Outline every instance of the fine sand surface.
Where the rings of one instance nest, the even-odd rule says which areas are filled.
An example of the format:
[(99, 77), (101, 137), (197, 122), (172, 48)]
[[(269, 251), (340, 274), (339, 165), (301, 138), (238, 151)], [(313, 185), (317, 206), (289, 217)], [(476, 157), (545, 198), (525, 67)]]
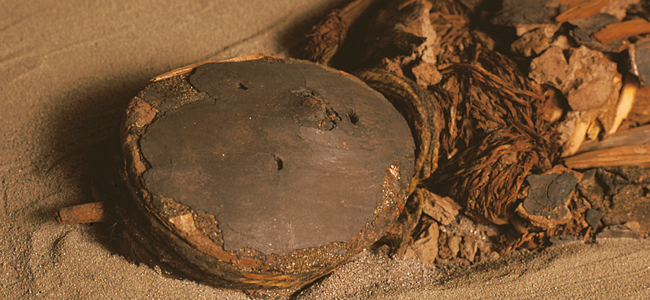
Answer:
[[(152, 77), (181, 66), (202, 61), (259, 52), (283, 55), (312, 24), (314, 20), (342, 1), (323, 0), (235, 1), (108, 1), (99, 4), (92, 1), (1, 0), (0, 5), (0, 102), (2, 139), (0, 157), (0, 299), (248, 299), (243, 293), (217, 289), (187, 281), (164, 277), (159, 271), (130, 263), (106, 248), (92, 225), (58, 225), (52, 216), (58, 208), (92, 201), (89, 174), (103, 171), (92, 162), (116, 133), (125, 105)], [(580, 243), (554, 247), (538, 253), (518, 253), (449, 275), (411, 261), (399, 261), (364, 253), (329, 277), (304, 292), (299, 299), (541, 299), (650, 299), (650, 241), (619, 239), (585, 245)]]

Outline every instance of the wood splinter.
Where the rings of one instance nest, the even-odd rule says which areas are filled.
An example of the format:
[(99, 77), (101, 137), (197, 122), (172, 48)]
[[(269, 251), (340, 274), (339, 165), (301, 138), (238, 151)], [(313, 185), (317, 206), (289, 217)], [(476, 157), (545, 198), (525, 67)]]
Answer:
[(624, 119), (628, 116), (632, 109), (634, 102), (636, 93), (639, 87), (639, 81), (636, 76), (628, 75), (625, 80), (617, 106), (616, 110), (614, 123), (611, 128), (608, 134), (614, 134), (618, 129)]
[(650, 125), (646, 125), (619, 132), (613, 135), (607, 137), (601, 141), (589, 141), (583, 144), (574, 156), (565, 158), (564, 162), (568, 167), (576, 169), (583, 169), (597, 167), (624, 166), (650, 166), (650, 129)]
[(306, 47), (307, 59), (311, 61), (326, 65), (334, 55), (342, 44), (352, 24), (365, 12), (367, 8), (375, 2), (375, 0), (355, 0), (340, 10), (336, 10), (331, 13), (320, 23), (315, 26), (309, 36), (309, 43)]
[(77, 223), (75, 224), (101, 222), (105, 221), (105, 211), (103, 202), (92, 202), (63, 208), (59, 209), (56, 214), (56, 221), (61, 224), (70, 224)]

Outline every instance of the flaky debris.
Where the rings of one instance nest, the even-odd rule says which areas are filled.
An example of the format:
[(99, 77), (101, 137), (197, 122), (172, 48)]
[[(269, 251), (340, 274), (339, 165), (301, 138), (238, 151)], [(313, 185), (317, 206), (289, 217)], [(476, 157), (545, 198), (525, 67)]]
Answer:
[[(557, 1), (546, 3), (531, 1), (504, 1), (502, 9), (493, 16), (492, 24), (516, 27), (518, 38), (510, 48), (521, 56), (515, 61), (494, 50), (494, 41), (484, 33), (474, 29), (482, 25), (469, 17), (477, 7), (467, 8), (464, 1), (395, 0), (386, 2), (371, 12), (349, 40), (349, 47), (342, 48), (335, 58), (334, 66), (361, 74), (372, 68), (370, 73), (360, 76), (372, 86), (406, 109), (399, 109), (409, 122), (418, 143), (418, 169), (428, 171), (429, 162), (438, 161), (439, 168), (425, 180), (412, 199), (408, 220), (414, 234), (408, 236), (402, 232), (403, 241), (397, 244), (401, 254), (408, 253), (430, 263), (433, 251), (443, 260), (462, 257), (470, 261), (482, 250), (470, 238), (464, 239), (444, 232), (445, 223), (452, 219), (423, 196), (432, 192), (458, 203), (463, 210), (458, 216), (469, 215), (474, 221), (498, 224), (511, 224), (516, 237), (499, 236), (499, 244), (508, 246), (500, 252), (505, 253), (521, 247), (532, 249), (563, 241), (563, 236), (577, 239), (589, 237), (596, 228), (585, 220), (590, 203), (574, 194), (565, 194), (559, 203), (564, 212), (549, 224), (520, 206), (534, 177), (544, 174), (559, 162), (560, 155), (568, 158), (563, 161), (570, 166), (599, 159), (584, 155), (569, 157), (579, 151), (585, 139), (599, 140), (615, 131), (620, 123), (624, 129), (645, 122), (643, 117), (625, 120), (630, 107), (628, 101), (618, 101), (623, 79), (617, 56), (601, 53), (603, 49), (622, 51), (642, 33), (645, 20), (638, 20), (638, 16), (626, 16), (626, 8), (638, 1)], [(439, 107), (442, 125), (439, 131), (439, 150), (430, 142), (436, 132), (427, 130), (423, 117), (433, 116), (420, 107), (423, 103)], [(605, 151), (626, 161), (639, 160), (631, 151), (643, 152), (645, 145), (625, 148), (615, 144)], [(604, 26), (627, 19), (636, 20), (611, 27), (628, 25), (626, 32), (609, 31)], [(413, 97), (414, 83), (431, 95)], [(623, 93), (629, 101), (633, 89), (629, 84)], [(439, 240), (436, 244), (431, 239), (435, 229), (437, 223)], [(520, 73), (531, 61), (530, 73)], [(413, 217), (421, 218), (418, 226), (413, 227)], [(428, 255), (422, 249), (425, 244), (432, 248)], [(437, 158), (420, 157), (435, 154)], [(631, 39), (619, 42), (620, 37)]]

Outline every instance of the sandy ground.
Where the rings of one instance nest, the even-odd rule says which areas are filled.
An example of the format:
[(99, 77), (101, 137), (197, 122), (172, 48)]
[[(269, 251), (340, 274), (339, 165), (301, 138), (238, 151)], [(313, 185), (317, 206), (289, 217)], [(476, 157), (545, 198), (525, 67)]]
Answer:
[[(101, 171), (91, 161), (115, 134), (126, 103), (156, 75), (187, 64), (250, 53), (284, 54), (311, 25), (310, 19), (320, 16), (341, 1), (318, 0), (242, 1), (108, 1), (101, 3), (86, 1), (2, 0), (0, 5), (0, 101), (2, 141), (0, 159), (0, 299), (248, 299), (243, 293), (216, 289), (188, 281), (164, 277), (159, 271), (130, 263), (105, 248), (91, 225), (58, 225), (52, 215), (58, 208), (91, 201), (89, 173)], [(450, 275), (411, 261), (397, 261), (364, 253), (323, 281), (303, 293), (300, 299), (484, 299), (505, 298), (590, 299), (650, 299), (650, 240), (611, 240), (589, 245), (573, 244), (552, 248), (539, 253), (519, 253)]]

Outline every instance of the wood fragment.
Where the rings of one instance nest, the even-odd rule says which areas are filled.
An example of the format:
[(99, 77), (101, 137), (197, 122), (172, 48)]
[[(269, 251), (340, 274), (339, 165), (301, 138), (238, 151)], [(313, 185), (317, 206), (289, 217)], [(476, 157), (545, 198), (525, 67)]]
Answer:
[(626, 76), (625, 80), (616, 109), (614, 122), (608, 134), (612, 134), (616, 132), (624, 119), (626, 118), (632, 109), (634, 103), (635, 95), (639, 85), (638, 79), (634, 76)]
[(454, 221), (459, 212), (462, 207), (458, 203), (454, 202), (451, 198), (447, 197), (443, 197), (423, 189), (422, 192), (424, 195), (422, 212), (435, 220), (443, 225), (449, 225), (453, 221)]
[(439, 225), (435, 222), (432, 222), (429, 226), (427, 230), (423, 232), (413, 244), (407, 250), (404, 258), (408, 259), (410, 258), (417, 257), (423, 264), (428, 265), (433, 265), (438, 254)]
[(313, 27), (312, 32), (308, 36), (309, 41), (305, 49), (306, 54), (308, 55), (307, 59), (311, 61), (323, 64), (327, 64), (337, 51), (344, 41), (350, 27), (356, 20), (375, 0), (355, 0), (340, 10), (335, 10), (328, 15), (322, 22)]
[(623, 146), (650, 144), (650, 124), (623, 131), (617, 132), (618, 133), (606, 137), (600, 141), (594, 140), (583, 143), (576, 154), (616, 147)]
[(645, 86), (645, 87), (638, 89), (635, 95), (634, 103), (633, 105), (634, 109), (629, 113), (628, 117), (624, 120), (622, 125), (619, 127), (619, 131), (623, 131), (631, 128), (635, 128), (641, 126), (645, 124), (650, 124), (650, 86)]
[(207, 63), (226, 62), (238, 62), (250, 60), (260, 59), (265, 57), (269, 57), (280, 58), (279, 56), (272, 56), (259, 53), (254, 54), (248, 54), (226, 59), (210, 61), (206, 61), (185, 66), (172, 70), (162, 74), (155, 77), (150, 81), (154, 82), (170, 78), (176, 76), (188, 73), (195, 69), (199, 66)]
[(569, 157), (564, 160), (566, 166), (575, 169), (584, 169), (598, 167), (631, 166), (650, 167), (650, 144), (645, 144), (643, 145), (633, 145), (616, 147), (588, 152)]
[(84, 223), (90, 223), (101, 222), (105, 221), (105, 213), (104, 206), (103, 202), (91, 202), (93, 203), (88, 203), (62, 208), (57, 212), (56, 217), (56, 221), (61, 224)]
[(627, 21), (612, 24), (608, 25), (600, 31), (593, 34), (593, 37), (599, 41), (603, 44), (607, 44), (613, 41), (633, 36), (650, 32), (650, 22), (644, 19), (639, 18)]

